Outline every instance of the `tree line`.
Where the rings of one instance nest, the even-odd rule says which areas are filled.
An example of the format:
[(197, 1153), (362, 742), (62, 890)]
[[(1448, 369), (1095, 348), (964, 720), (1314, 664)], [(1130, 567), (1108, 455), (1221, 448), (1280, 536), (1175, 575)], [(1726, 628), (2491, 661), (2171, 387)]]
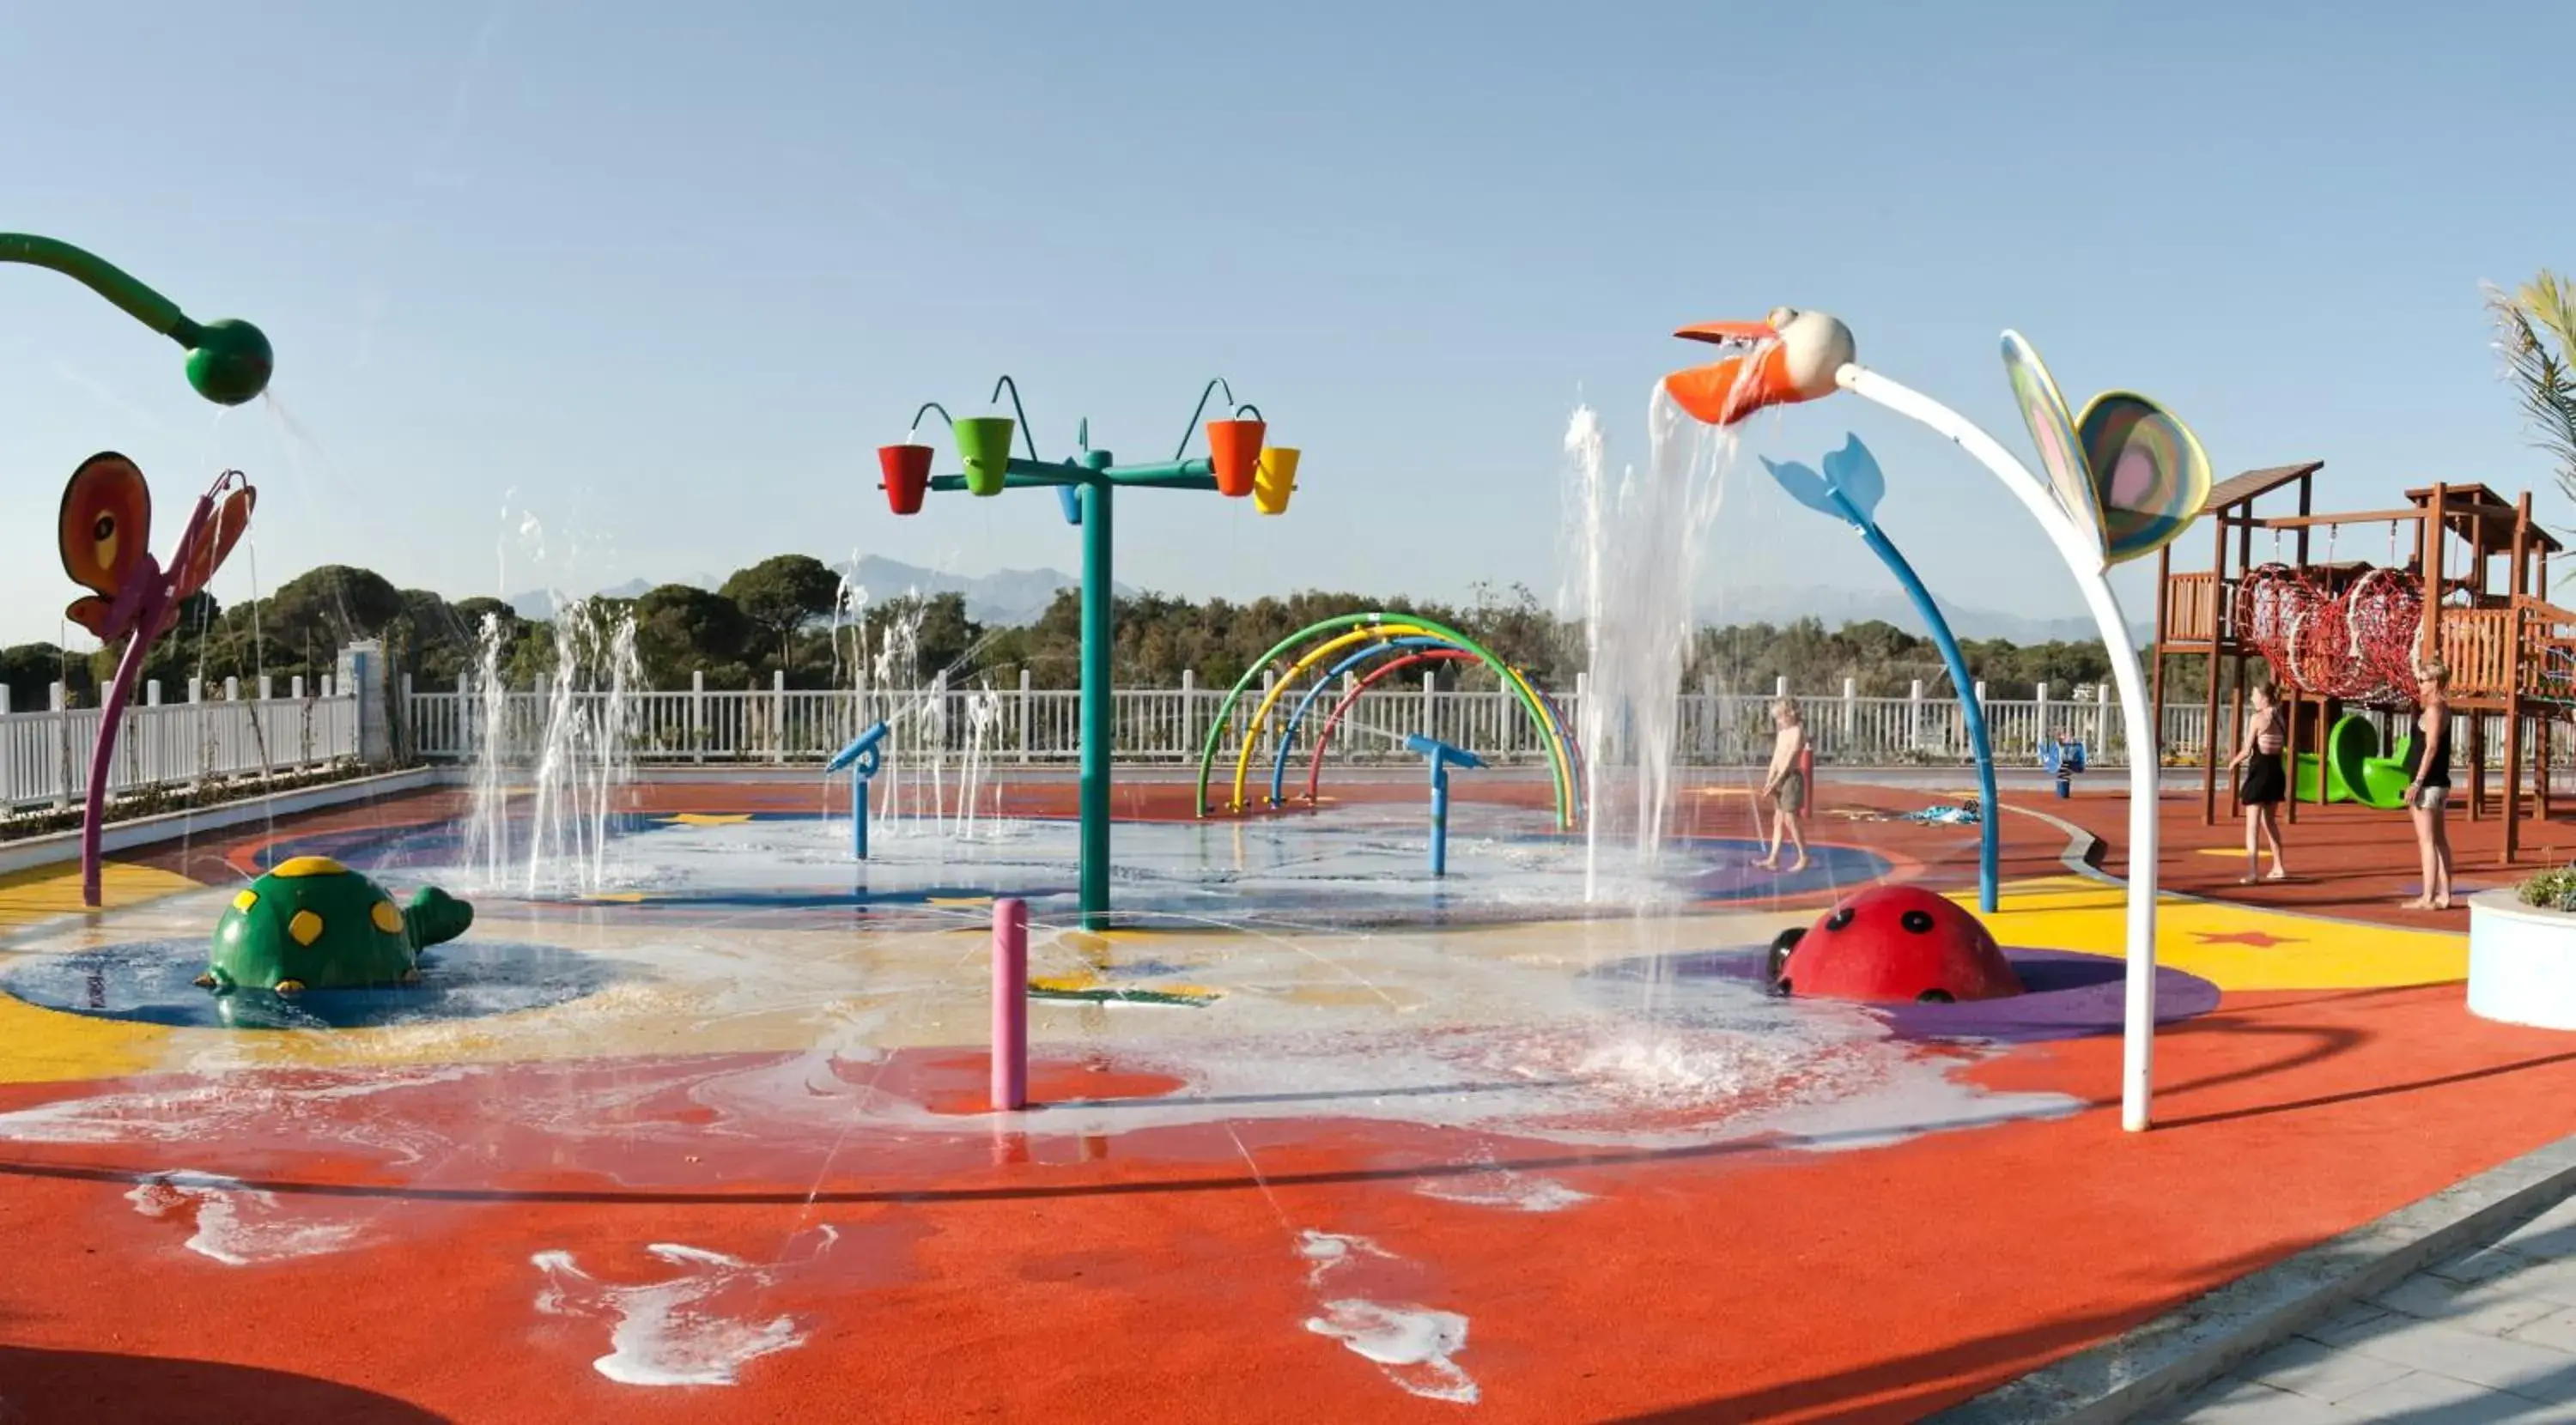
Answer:
[[(767, 687), (782, 672), (790, 688), (850, 687), (856, 663), (874, 661), (898, 626), (911, 629), (910, 677), (922, 683), (943, 672), (952, 686), (1016, 686), (1024, 670), (1036, 688), (1073, 688), (1080, 678), (1079, 594), (1065, 589), (1032, 624), (989, 627), (970, 616), (960, 594), (912, 596), (849, 608), (842, 579), (818, 559), (790, 553), (739, 569), (716, 590), (666, 584), (632, 599), (590, 600), (593, 616), (634, 618), (636, 655), (645, 687), (681, 690), (700, 674), (710, 688)], [(433, 591), (400, 589), (369, 569), (329, 564), (295, 577), (264, 598), (227, 608), (200, 594), (151, 653), (144, 672), (176, 700), (192, 678), (212, 684), (270, 676), (281, 690), (299, 675), (314, 689), (348, 642), (381, 640), (388, 669), (426, 687), (450, 687), (480, 659), (487, 620), (497, 635), (497, 666), (511, 687), (536, 687), (556, 666), (554, 622), (524, 618), (497, 598), (446, 599)], [(1228, 685), (1296, 630), (1331, 616), (1375, 609), (1431, 619), (1462, 631), (1548, 688), (1571, 689), (1585, 656), (1582, 627), (1545, 609), (1527, 588), (1480, 586), (1464, 604), (1313, 590), (1237, 603), (1145, 593), (1119, 600), (1112, 676), (1127, 686), (1176, 686), (1187, 671), (1204, 685)], [(1916, 680), (1932, 691), (1945, 686), (1945, 669), (1931, 641), (1879, 620), (1830, 629), (1808, 620), (1701, 628), (1683, 670), (1686, 688), (1714, 676), (1728, 690), (1765, 690), (1781, 678), (1802, 695), (1836, 694), (1848, 678), (1861, 696), (1902, 696)], [(1968, 666), (1996, 698), (2028, 698), (2043, 681), (2058, 695), (2109, 677), (2099, 641), (2018, 644), (1986, 639), (1962, 644)], [(59, 680), (77, 705), (92, 705), (120, 650), (78, 656), (46, 643), (0, 649), (0, 673), (18, 710), (45, 707), (48, 687)], [(2183, 659), (2171, 667), (2171, 697), (2197, 696), (2199, 666)], [(1483, 670), (1461, 664), (1457, 677), (1479, 687)]]

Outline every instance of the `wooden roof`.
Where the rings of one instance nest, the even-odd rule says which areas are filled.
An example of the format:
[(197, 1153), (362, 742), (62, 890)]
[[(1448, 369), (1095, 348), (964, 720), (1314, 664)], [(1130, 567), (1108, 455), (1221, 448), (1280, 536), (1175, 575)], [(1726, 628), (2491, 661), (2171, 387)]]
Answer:
[[(2442, 487), (2445, 524), (2465, 541), (2472, 543), (2483, 557), (2510, 555), (2518, 507), (2481, 483), (2447, 484)], [(2555, 554), (2563, 551), (2563, 546), (2534, 520), (2529, 529), (2527, 548), (2534, 552)], [(2429, 507), (2435, 490), (2429, 486), (2406, 491), (2408, 502), (2419, 508)]]
[(2203, 506), (2203, 511), (2223, 511), (2240, 504), (2245, 504), (2322, 469), (2323, 461), (2311, 461), (2296, 464), (2249, 470), (2213, 486)]

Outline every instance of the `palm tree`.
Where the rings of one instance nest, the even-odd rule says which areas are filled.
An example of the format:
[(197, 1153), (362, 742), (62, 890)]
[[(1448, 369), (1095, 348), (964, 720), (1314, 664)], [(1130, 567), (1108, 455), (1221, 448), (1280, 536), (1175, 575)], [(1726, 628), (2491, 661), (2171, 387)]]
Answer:
[(2496, 326), (2499, 347), (2506, 357), (2507, 373), (2535, 435), (2535, 444), (2552, 457), (2561, 489), (2576, 500), (2576, 287), (2545, 268), (2511, 295), (2490, 285), (2485, 303)]

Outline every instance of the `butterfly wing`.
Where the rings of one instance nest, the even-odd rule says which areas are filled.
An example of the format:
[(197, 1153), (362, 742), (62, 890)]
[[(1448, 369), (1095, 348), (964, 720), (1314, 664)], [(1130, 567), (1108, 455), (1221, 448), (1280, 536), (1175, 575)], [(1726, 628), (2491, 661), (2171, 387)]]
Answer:
[(2101, 510), (2074, 423), (2062, 395), (2035, 350), (2019, 334), (2007, 331), (2002, 337), (2002, 355), (2015, 396), (2058, 501), (2082, 532), (2098, 542), (2101, 535)]
[(125, 591), (134, 576), (148, 561), (151, 513), (150, 494), (144, 476), (129, 459), (113, 452), (102, 452), (81, 463), (66, 487), (59, 513), (59, 546), (64, 569), (71, 580), (112, 600)]
[(190, 548), (174, 556), (177, 565), (172, 596), (173, 607), (202, 590), (215, 574), (245, 531), (255, 504), (255, 491), (246, 484), (228, 494), (215, 506)]
[(85, 596), (74, 601), (65, 611), (66, 618), (84, 628), (101, 641), (106, 643), (115, 635), (113, 606), (106, 600), (93, 596)]
[(2078, 423), (2079, 439), (2098, 492), (2107, 560), (2121, 563), (2153, 552), (2177, 537), (2198, 517), (2209, 495), (2212, 481), (2210, 464), (2196, 438), (2180, 420), (2158, 404), (2134, 393), (2115, 391), (2096, 396), (2087, 405)]

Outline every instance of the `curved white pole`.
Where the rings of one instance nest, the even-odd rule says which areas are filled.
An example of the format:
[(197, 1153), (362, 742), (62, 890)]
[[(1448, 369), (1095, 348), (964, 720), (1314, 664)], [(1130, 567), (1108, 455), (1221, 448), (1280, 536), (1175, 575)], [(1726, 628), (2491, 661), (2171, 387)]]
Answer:
[(2126, 893), (2126, 982), (2121, 1114), (2126, 1131), (2142, 1131), (2150, 1126), (2155, 1005), (2155, 919), (2158, 854), (2158, 792), (2160, 777), (2160, 730), (2155, 725), (2134, 643), (2109, 581), (2100, 545), (2078, 528), (2050, 490), (1997, 441), (1958, 413), (1922, 394), (1856, 364), (1844, 364), (1836, 374), (1837, 386), (1920, 422), (1955, 442), (1997, 475), (2043, 527), (2074, 576), (2097, 623), (2120, 695), (2129, 742), (2130, 806)]

